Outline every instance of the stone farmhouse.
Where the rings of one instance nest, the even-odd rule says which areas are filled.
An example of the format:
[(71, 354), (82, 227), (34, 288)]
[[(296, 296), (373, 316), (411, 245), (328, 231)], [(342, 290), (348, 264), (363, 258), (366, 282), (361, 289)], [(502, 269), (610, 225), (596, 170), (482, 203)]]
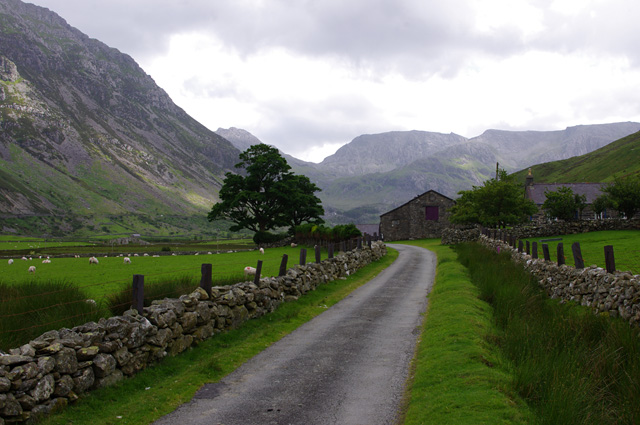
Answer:
[[(544, 218), (544, 213), (542, 206), (546, 199), (546, 192), (554, 192), (563, 187), (567, 187), (571, 189), (574, 194), (585, 195), (587, 207), (582, 212), (580, 219), (606, 218), (618, 215), (614, 212), (610, 211), (605, 211), (602, 217), (597, 217), (591, 207), (595, 199), (603, 194), (602, 189), (605, 185), (604, 183), (533, 183), (532, 169), (529, 169), (529, 173), (526, 178), (525, 183), (525, 197), (532, 200), (538, 208), (539, 212), (532, 218), (536, 220)], [(578, 213), (576, 210), (576, 219)]]
[(449, 209), (455, 205), (455, 201), (433, 190), (429, 190), (406, 203), (380, 216), (380, 233), (385, 241), (431, 238), (441, 238), (442, 231), (449, 226)]

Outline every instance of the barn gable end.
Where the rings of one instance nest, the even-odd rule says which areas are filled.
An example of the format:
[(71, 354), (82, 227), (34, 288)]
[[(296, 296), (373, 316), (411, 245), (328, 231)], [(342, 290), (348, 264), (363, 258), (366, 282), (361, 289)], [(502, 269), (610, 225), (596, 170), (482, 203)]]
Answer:
[(418, 239), (429, 238), (441, 238), (442, 230), (449, 226), (449, 218), (450, 214), (448, 210), (455, 204), (455, 201), (433, 190), (429, 190), (406, 203), (382, 215), (380, 221), (380, 231), (385, 240), (389, 241), (398, 240)]

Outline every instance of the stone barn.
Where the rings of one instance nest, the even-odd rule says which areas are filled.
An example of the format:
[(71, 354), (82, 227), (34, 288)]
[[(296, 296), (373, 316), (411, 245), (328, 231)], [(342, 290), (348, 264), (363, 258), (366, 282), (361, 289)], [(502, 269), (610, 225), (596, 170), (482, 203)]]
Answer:
[(455, 201), (433, 190), (429, 190), (406, 203), (382, 215), (380, 221), (380, 232), (385, 241), (416, 239), (431, 238), (440, 238), (444, 228), (449, 227), (449, 209), (454, 205)]

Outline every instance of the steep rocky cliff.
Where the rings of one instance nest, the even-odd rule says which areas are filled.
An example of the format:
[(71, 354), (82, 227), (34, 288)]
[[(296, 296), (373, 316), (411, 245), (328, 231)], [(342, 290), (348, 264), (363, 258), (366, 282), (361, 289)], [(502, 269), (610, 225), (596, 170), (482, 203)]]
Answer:
[(156, 217), (166, 214), (203, 214), (214, 202), (225, 171), (232, 170), (239, 151), (225, 139), (201, 125), (173, 103), (167, 94), (128, 56), (72, 28), (60, 17), (47, 9), (14, 0), (0, 0), (0, 156), (0, 213), (5, 218), (17, 214), (27, 215), (80, 216), (135, 213)]

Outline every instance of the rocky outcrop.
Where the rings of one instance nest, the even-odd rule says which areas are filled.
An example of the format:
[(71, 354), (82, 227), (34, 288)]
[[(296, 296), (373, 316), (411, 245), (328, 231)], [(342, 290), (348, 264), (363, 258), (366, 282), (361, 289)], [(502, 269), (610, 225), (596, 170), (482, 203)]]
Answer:
[(202, 288), (180, 298), (155, 301), (140, 314), (135, 310), (128, 310), (123, 316), (113, 317), (67, 329), (49, 331), (19, 348), (14, 349), (7, 355), (0, 355), (0, 425), (12, 423), (32, 423), (53, 410), (61, 408), (74, 401), (82, 394), (93, 389), (111, 385), (159, 361), (167, 355), (176, 355), (221, 332), (238, 327), (245, 321), (274, 311), (281, 303), (294, 300), (324, 283), (345, 278), (367, 264), (386, 255), (386, 246), (381, 242), (373, 242), (371, 246), (341, 254), (331, 259), (289, 269), (285, 276), (260, 279), (259, 283), (243, 282), (231, 286), (213, 287), (210, 295)]

